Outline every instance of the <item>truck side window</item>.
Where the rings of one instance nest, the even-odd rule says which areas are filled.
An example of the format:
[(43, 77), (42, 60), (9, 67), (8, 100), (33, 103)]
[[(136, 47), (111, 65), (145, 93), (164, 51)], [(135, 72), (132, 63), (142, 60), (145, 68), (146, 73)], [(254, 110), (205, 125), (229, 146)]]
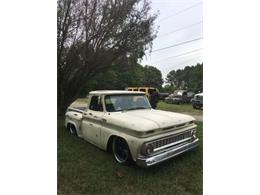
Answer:
[(101, 97), (99, 96), (92, 96), (89, 108), (90, 110), (99, 111), (103, 111), (103, 105), (102, 107)]

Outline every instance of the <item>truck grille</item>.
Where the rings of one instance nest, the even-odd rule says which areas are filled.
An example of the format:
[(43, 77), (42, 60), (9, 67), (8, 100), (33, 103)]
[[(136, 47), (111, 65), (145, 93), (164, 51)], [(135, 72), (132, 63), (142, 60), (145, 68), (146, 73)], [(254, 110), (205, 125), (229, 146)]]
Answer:
[(165, 138), (152, 142), (153, 147), (154, 145), (155, 151), (166, 147), (163, 146), (169, 147), (166, 145), (174, 145), (174, 143), (178, 144), (176, 143), (183, 141), (181, 140), (185, 141), (184, 140), (191, 137), (192, 136), (191, 131), (190, 131), (177, 135)]

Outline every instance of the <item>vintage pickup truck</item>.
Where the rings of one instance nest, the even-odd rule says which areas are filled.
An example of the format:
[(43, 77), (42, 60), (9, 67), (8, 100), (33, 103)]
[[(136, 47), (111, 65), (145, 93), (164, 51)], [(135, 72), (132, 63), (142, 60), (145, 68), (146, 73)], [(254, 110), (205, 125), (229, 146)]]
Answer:
[(65, 125), (69, 132), (83, 138), (89, 142), (104, 150), (111, 151), (117, 163), (126, 164), (133, 161), (138, 165), (144, 167), (148, 167), (159, 163), (196, 147), (199, 140), (196, 136), (196, 124), (194, 124), (194, 118), (190, 116), (182, 114), (152, 109), (147, 98), (143, 92), (105, 90), (93, 91), (89, 93), (89, 104), (85, 107), (68, 107), (66, 112)]

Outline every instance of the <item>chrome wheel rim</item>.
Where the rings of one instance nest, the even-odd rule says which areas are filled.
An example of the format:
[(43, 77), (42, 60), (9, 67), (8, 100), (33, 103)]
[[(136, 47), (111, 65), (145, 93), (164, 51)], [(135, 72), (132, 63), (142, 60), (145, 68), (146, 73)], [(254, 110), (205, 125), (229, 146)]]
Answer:
[(74, 134), (73, 126), (71, 125), (70, 124), (69, 130), (71, 134)]
[(115, 139), (113, 143), (113, 151), (115, 159), (120, 163), (123, 163), (127, 161), (129, 155), (129, 151), (125, 142), (121, 139), (115, 138)]

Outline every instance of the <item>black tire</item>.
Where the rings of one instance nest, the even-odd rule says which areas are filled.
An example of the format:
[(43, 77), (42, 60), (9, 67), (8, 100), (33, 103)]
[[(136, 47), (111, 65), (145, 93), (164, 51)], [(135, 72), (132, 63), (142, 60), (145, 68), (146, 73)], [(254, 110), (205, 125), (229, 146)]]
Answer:
[(77, 132), (75, 126), (71, 124), (68, 124), (67, 128), (70, 134), (75, 135), (77, 135)]
[(118, 163), (126, 165), (130, 163), (132, 160), (131, 154), (128, 146), (125, 140), (119, 137), (115, 137), (113, 138), (112, 147), (112, 152), (115, 159)]

